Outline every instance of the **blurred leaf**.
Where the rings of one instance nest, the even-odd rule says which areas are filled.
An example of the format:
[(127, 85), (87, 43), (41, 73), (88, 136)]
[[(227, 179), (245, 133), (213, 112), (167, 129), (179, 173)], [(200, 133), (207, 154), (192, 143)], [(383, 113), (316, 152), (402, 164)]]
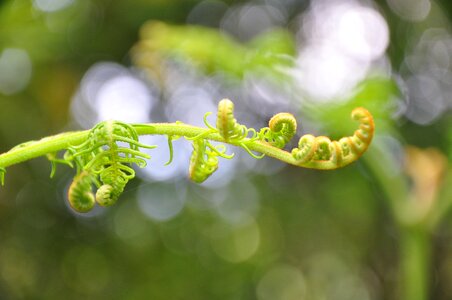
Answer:
[(285, 72), (278, 69), (282, 66), (291, 66), (293, 62), (292, 56), (294, 55), (295, 49), (293, 38), (285, 31), (281, 29), (267, 32), (245, 45), (239, 43), (225, 33), (215, 29), (193, 26), (182, 26), (170, 25), (154, 21), (145, 24), (141, 30), (141, 39), (133, 51), (134, 62), (139, 66), (158, 70), (164, 67), (164, 60), (170, 58), (177, 59), (201, 68), (210, 73), (215, 72), (222, 72), (240, 79), (249, 71), (264, 70), (271, 73), (273, 78), (286, 77)]

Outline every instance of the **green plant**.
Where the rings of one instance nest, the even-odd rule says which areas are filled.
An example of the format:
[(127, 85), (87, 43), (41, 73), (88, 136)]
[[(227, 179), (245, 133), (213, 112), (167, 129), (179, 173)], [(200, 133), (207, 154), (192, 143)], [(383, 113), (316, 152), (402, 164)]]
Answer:
[[(243, 148), (252, 156), (259, 159), (267, 155), (296, 166), (325, 170), (336, 169), (347, 165), (358, 159), (366, 150), (373, 138), (374, 124), (372, 116), (365, 108), (357, 108), (352, 111), (352, 118), (361, 124), (352, 136), (342, 138), (337, 141), (331, 141), (328, 137), (306, 134), (299, 139), (298, 147), (289, 152), (282, 149), (296, 133), (297, 124), (294, 116), (288, 113), (279, 113), (270, 120), (269, 126), (258, 131), (238, 123), (233, 114), (234, 108), (232, 101), (225, 99), (219, 102), (216, 127), (208, 123), (207, 118), (210, 113), (206, 113), (204, 120), (207, 128), (196, 127), (179, 122), (171, 123), (136, 124), (132, 125), (117, 121), (103, 121), (88, 131), (68, 132), (34, 141), (23, 143), (0, 155), (0, 180), (3, 185), (6, 167), (46, 154), (52, 166), (51, 177), (55, 174), (56, 164), (65, 164), (76, 168), (76, 174), (68, 192), (68, 199), (72, 208), (79, 212), (86, 212), (92, 209), (96, 202), (103, 207), (114, 204), (122, 193), (127, 182), (136, 175), (132, 165), (144, 167), (150, 156), (142, 152), (140, 148), (155, 148), (155, 146), (139, 143), (139, 135), (153, 135), (158, 134), (167, 136), (170, 154), (169, 164), (172, 160), (173, 152), (172, 141), (182, 136), (193, 143), (193, 152), (190, 160), (189, 175), (193, 181), (200, 183), (207, 179), (218, 167), (218, 157), (231, 159), (234, 154), (228, 155), (225, 145), (212, 145), (211, 140)], [(57, 152), (65, 150), (62, 157), (58, 159)], [(94, 185), (97, 189), (95, 196), (91, 189)], [(254, 152), (262, 153), (257, 156)]]
[[(303, 101), (303, 114), (322, 123), (332, 132), (341, 135), (349, 129), (342, 118), (352, 107), (363, 106), (367, 107), (378, 121), (380, 140), (366, 154), (362, 161), (370, 175), (369, 180), (376, 183), (385, 195), (381, 199), (385, 201), (395, 227), (399, 233), (398, 248), (399, 263), (398, 299), (424, 300), (433, 297), (431, 284), (439, 282), (437, 276), (432, 275), (432, 264), (439, 261), (433, 256), (439, 254), (432, 250), (432, 241), (441, 223), (450, 212), (452, 205), (451, 189), (452, 171), (450, 160), (438, 159), (441, 155), (430, 150), (422, 151), (425, 155), (413, 155), (412, 149), (404, 154), (398, 152), (397, 145), (407, 143), (414, 134), (407, 134), (407, 128), (414, 126), (393, 122), (401, 111), (397, 98), (405, 98), (396, 80), (383, 74), (375, 76), (378, 72), (371, 72), (367, 77), (357, 84), (351, 92), (326, 102), (316, 101), (309, 101), (309, 96), (302, 92), (296, 93), (295, 100), (305, 96), (308, 101)], [(148, 22), (142, 27), (140, 40), (133, 49), (132, 56), (135, 65), (149, 73), (152, 80), (168, 68), (168, 62), (180, 61), (211, 77), (219, 73), (228, 78), (222, 82), (227, 86), (233, 85), (237, 88), (247, 89), (249, 77), (257, 76), (260, 81), (276, 86), (278, 91), (284, 92), (288, 85), (291, 91), (300, 89), (299, 77), (294, 75), (298, 58), (302, 58), (305, 53), (297, 50), (294, 35), (278, 31), (266, 31), (249, 42), (239, 43), (221, 30), (200, 28), (192, 25), (178, 26), (153, 22)], [(416, 142), (424, 146), (430, 145), (440, 148), (451, 144), (440, 140), (444, 135), (429, 134), (428, 138), (424, 138), (425, 132), (414, 127), (423, 138)], [(331, 149), (331, 144), (326, 137), (314, 137), (307, 134), (300, 143), (309, 145), (316, 140), (318, 148)], [(301, 147), (303, 151), (295, 150), (291, 152), (302, 160), (310, 157), (309, 147)], [(434, 129), (446, 124), (446, 128), (451, 128), (450, 124), (436, 120)], [(404, 174), (401, 164), (410, 169)], [(418, 35), (422, 32), (414, 30), (411, 34)], [(395, 52), (387, 54), (393, 59)], [(300, 103), (296, 101), (293, 107), (298, 107)], [(303, 50), (310, 46), (300, 45)], [(400, 163), (401, 157), (405, 158), (404, 163)], [(374, 193), (374, 197), (380, 197), (379, 193)], [(283, 138), (277, 137), (283, 143)], [(408, 110), (412, 110), (411, 103)]]

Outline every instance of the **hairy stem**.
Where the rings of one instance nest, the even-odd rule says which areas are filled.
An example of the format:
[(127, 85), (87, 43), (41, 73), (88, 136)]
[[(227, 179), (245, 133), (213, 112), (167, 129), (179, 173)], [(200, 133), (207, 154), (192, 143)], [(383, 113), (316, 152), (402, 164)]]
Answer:
[[(192, 138), (202, 135), (206, 139), (241, 147), (246, 146), (249, 150), (258, 152), (293, 165), (309, 168), (313, 168), (322, 169), (322, 166), (316, 162), (307, 162), (301, 163), (294, 158), (291, 153), (275, 147), (266, 142), (262, 141), (247, 139), (243, 139), (240, 143), (232, 141), (226, 141), (219, 133), (212, 133), (210, 128), (204, 128), (188, 125), (181, 123), (152, 123), (150, 124), (135, 124), (133, 126), (139, 135), (158, 135), (181, 136)], [(21, 145), (7, 152), (0, 155), (0, 168), (4, 168), (34, 158), (65, 149), (71, 146), (75, 146), (85, 141), (90, 130), (82, 131), (69, 132), (48, 137)], [(352, 162), (357, 158), (342, 163), (342, 166)]]
[(74, 145), (77, 145), (85, 141), (88, 135), (89, 130), (83, 131), (68, 132), (44, 138), (40, 140), (27, 143), (16, 147), (7, 152), (0, 154), (0, 168), (3, 168), (41, 156), (62, 150)]

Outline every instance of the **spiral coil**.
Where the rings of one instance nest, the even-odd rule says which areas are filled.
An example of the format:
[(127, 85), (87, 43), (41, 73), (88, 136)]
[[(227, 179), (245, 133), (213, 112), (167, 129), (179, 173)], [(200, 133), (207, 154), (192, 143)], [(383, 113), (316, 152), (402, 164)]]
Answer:
[(361, 107), (354, 109), (351, 115), (352, 119), (360, 122), (359, 128), (354, 132), (353, 136), (344, 137), (336, 141), (331, 141), (328, 137), (322, 136), (315, 137), (315, 136), (308, 134), (301, 137), (298, 144), (298, 148), (294, 148), (291, 153), (300, 165), (320, 169), (334, 169), (348, 164), (355, 160), (365, 152), (372, 140), (375, 126), (372, 115), (365, 109)]
[(95, 199), (98, 204), (102, 206), (109, 206), (116, 202), (123, 191), (127, 182), (135, 176), (135, 170), (129, 165), (134, 164), (140, 167), (146, 166), (146, 161), (150, 156), (140, 151), (139, 148), (155, 148), (155, 146), (150, 146), (142, 144), (138, 142), (138, 136), (134, 128), (128, 124), (116, 121), (107, 121), (100, 123), (91, 130), (85, 143), (78, 146), (69, 148), (69, 154), (75, 162), (80, 173), (88, 172), (94, 176), (93, 180), (98, 187)]
[[(297, 166), (325, 170), (330, 170), (345, 166), (358, 159), (367, 149), (373, 138), (375, 127), (372, 115), (365, 108), (357, 108), (352, 111), (351, 118), (359, 122), (359, 128), (350, 136), (334, 140), (324, 136), (303, 135), (298, 142), (298, 146), (289, 152), (282, 149), (287, 146), (297, 129), (297, 122), (291, 113), (280, 113), (271, 118), (268, 126), (257, 131), (237, 122), (234, 116), (234, 105), (229, 99), (224, 99), (219, 102), (215, 127), (206, 120), (211, 113), (204, 114), (204, 122), (207, 128), (191, 126), (178, 121), (171, 123), (137, 124), (131, 125), (116, 121), (101, 122), (89, 131), (70, 132), (20, 144), (9, 151), (0, 155), (0, 183), (3, 185), (7, 166), (44, 154), (51, 163), (51, 177), (55, 172), (57, 164), (65, 164), (78, 169), (68, 191), (68, 200), (71, 207), (80, 212), (86, 212), (93, 208), (96, 202), (101, 206), (108, 206), (114, 204), (123, 192), (129, 180), (135, 177), (133, 166), (144, 167), (150, 156), (142, 152), (141, 148), (156, 148), (139, 142), (138, 134), (161, 134), (167, 136), (170, 155), (167, 165), (173, 160), (173, 141), (181, 137), (193, 142), (193, 151), (190, 158), (189, 176), (194, 182), (202, 183), (218, 169), (219, 157), (230, 159), (233, 155), (226, 154), (226, 146), (213, 144), (218, 142), (242, 148), (255, 158), (261, 158), (266, 155)], [(67, 149), (63, 156), (59, 156), (59, 151)], [(98, 189), (93, 195), (93, 186)], [(263, 154), (258, 156), (255, 152)]]
[(250, 139), (255, 139), (257, 134), (253, 128), (249, 129), (244, 125), (238, 123), (234, 116), (234, 105), (232, 101), (228, 99), (224, 99), (219, 102), (218, 106), (217, 121), (216, 123), (219, 134), (228, 142), (239, 142), (249, 137), (250, 135)]
[(202, 183), (214, 173), (218, 168), (219, 161), (218, 158), (221, 157), (228, 159), (231, 159), (235, 154), (229, 155), (226, 154), (226, 148), (224, 145), (220, 145), (214, 146), (209, 142), (203, 139), (199, 139), (194, 141), (193, 142), (193, 150), (190, 158), (189, 173), (189, 178), (193, 181), (198, 183)]
[(203, 182), (218, 169), (218, 155), (213, 150), (208, 149), (206, 140), (201, 139), (193, 142), (193, 150), (190, 159), (189, 172), (189, 176), (192, 181), (199, 183)]
[(95, 198), (92, 192), (92, 185), (94, 181), (93, 175), (86, 171), (82, 171), (81, 173), (75, 176), (68, 190), (68, 201), (70, 205), (75, 211), (83, 213), (90, 211), (94, 207), (95, 203)]
[(289, 113), (278, 113), (271, 118), (269, 122), (269, 127), (262, 128), (258, 133), (259, 139), (265, 141), (275, 147), (279, 148), (283, 148), (292, 138), (296, 134), (297, 124), (295, 117)]

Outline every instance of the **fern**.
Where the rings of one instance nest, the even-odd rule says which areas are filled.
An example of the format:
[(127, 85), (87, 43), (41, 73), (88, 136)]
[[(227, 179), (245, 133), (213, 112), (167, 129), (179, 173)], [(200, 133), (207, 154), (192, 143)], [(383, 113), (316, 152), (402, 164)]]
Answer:
[[(67, 194), (70, 206), (79, 212), (86, 212), (93, 208), (96, 202), (103, 207), (114, 204), (119, 198), (129, 180), (135, 177), (133, 165), (143, 168), (150, 156), (142, 152), (141, 148), (155, 148), (156, 146), (139, 143), (139, 135), (166, 135), (168, 139), (170, 158), (167, 164), (171, 163), (173, 151), (172, 140), (182, 137), (193, 143), (193, 152), (190, 159), (189, 178), (198, 183), (202, 182), (212, 175), (218, 168), (218, 158), (232, 159), (233, 155), (226, 154), (226, 144), (242, 148), (255, 158), (261, 158), (266, 155), (296, 166), (325, 170), (330, 170), (343, 167), (355, 161), (366, 151), (372, 140), (375, 126), (372, 115), (365, 108), (355, 108), (352, 113), (352, 118), (360, 123), (359, 127), (352, 136), (342, 138), (337, 141), (333, 141), (324, 136), (303, 135), (300, 139), (297, 148), (287, 151), (283, 149), (296, 133), (297, 124), (294, 116), (288, 113), (280, 113), (271, 118), (269, 126), (258, 130), (247, 127), (237, 122), (234, 115), (234, 106), (231, 100), (225, 99), (219, 102), (216, 127), (207, 123), (208, 112), (203, 119), (207, 128), (197, 127), (181, 123), (128, 124), (117, 121), (103, 121), (88, 131), (69, 132), (21, 144), (0, 155), (0, 181), (3, 185), (7, 167), (36, 157), (45, 155), (51, 163), (51, 177), (55, 174), (57, 164), (64, 164), (76, 168), (76, 174)], [(65, 151), (61, 159), (57, 155), (59, 151)], [(214, 146), (211, 141), (220, 142), (224, 144)], [(98, 188), (94, 196), (93, 187)]]

